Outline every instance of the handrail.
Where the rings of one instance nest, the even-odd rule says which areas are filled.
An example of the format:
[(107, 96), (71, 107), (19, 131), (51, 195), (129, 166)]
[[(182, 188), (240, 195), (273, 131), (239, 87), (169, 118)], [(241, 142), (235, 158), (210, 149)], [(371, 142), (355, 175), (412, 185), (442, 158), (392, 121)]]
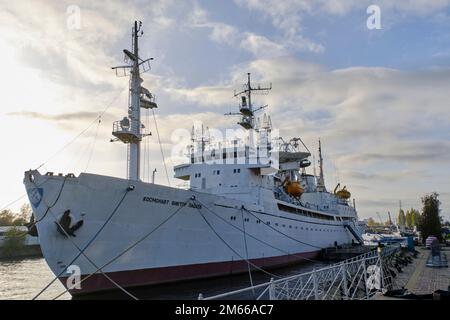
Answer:
[[(254, 290), (264, 288), (257, 298), (259, 300), (269, 291), (270, 299), (275, 299), (277, 298), (271, 295), (271, 288), (275, 288), (283, 284), (287, 285), (289, 281), (297, 280), (301, 280), (301, 278), (307, 278), (305, 283), (297, 295), (298, 297), (305, 290), (314, 276), (320, 277), (327, 272), (331, 273), (341, 269), (348, 270), (357, 263), (369, 260), (374, 260), (378, 261), (381, 258), (388, 256), (395, 252), (399, 249), (399, 246), (390, 246), (381, 251), (381, 256), (375, 249), (365, 253), (349, 259), (327, 266), (307, 272), (275, 280), (273, 278), (268, 282), (263, 283), (256, 285), (208, 297), (204, 297), (200, 293), (199, 298), (203, 300), (210, 300), (219, 299)], [(361, 267), (357, 266), (356, 273), (360, 272)], [(374, 263), (378, 266), (378, 262)], [(313, 293), (311, 292), (308, 297)], [(354, 282), (354, 278), (352, 282)]]

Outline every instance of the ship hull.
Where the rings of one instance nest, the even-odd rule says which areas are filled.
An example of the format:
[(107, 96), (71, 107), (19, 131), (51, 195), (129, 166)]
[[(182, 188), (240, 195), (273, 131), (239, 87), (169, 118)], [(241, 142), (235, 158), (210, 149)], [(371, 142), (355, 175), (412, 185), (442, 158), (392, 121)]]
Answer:
[[(189, 265), (176, 266), (135, 270), (112, 272), (105, 273), (108, 277), (118, 283), (123, 287), (130, 288), (180, 282), (193, 280), (235, 275), (248, 272), (248, 266), (247, 261), (231, 261)], [(302, 263), (307, 259), (313, 259), (319, 257), (319, 251), (304, 253), (299, 253), (291, 255), (254, 259), (249, 260), (251, 264), (255, 265), (266, 270)], [(72, 294), (79, 295), (111, 290), (118, 290), (116, 286), (102, 274), (94, 274), (84, 281), (80, 289), (71, 291)], [(63, 284), (67, 282), (68, 277), (60, 277), (59, 279)], [(256, 270), (253, 266), (249, 267), (253, 270)]]
[[(316, 256), (320, 249), (338, 244), (349, 243), (352, 238), (340, 221), (324, 221), (279, 211), (274, 201), (270, 199), (262, 205), (229, 199), (225, 197), (116, 178), (90, 174), (82, 174), (78, 177), (45, 176), (36, 171), (25, 172), (24, 182), (36, 220), (42, 252), (50, 268), (66, 287), (75, 265), (80, 272), (82, 279), (92, 274), (87, 280), (82, 280), (80, 287), (71, 289), (70, 294), (75, 295), (112, 289), (116, 286), (105, 277), (105, 273), (123, 287), (133, 287), (227, 275), (247, 271), (247, 260), (251, 262), (252, 268), (272, 268), (305, 261)], [(58, 231), (57, 224), (66, 210), (71, 210), (72, 225), (83, 219), (83, 225), (70, 236), (65, 236)]]

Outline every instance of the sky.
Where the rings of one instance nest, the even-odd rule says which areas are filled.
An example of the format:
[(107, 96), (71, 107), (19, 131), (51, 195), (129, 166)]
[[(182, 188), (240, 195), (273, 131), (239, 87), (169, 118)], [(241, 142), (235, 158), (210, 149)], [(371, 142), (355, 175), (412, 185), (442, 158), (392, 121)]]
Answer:
[[(153, 58), (151, 70), (143, 75), (143, 85), (156, 95), (158, 105), (155, 114), (170, 177), (169, 183), (166, 178), (153, 116), (144, 114), (143, 121), (153, 134), (143, 146), (144, 180), (148, 180), (156, 167), (156, 183), (178, 186), (182, 182), (172, 178), (176, 159), (171, 157), (176, 129), (189, 130), (195, 121), (217, 129), (236, 128), (236, 119), (223, 114), (237, 111), (237, 100), (233, 98), (233, 90), (241, 88), (249, 71), (255, 83), (272, 84), (271, 94), (255, 98), (256, 105), (268, 104), (274, 127), (286, 138), (300, 136), (311, 151), (316, 150), (320, 137), (325, 161), (325, 183), (331, 191), (338, 182), (351, 190), (360, 218), (377, 217), (377, 211), (385, 221), (389, 210), (395, 218), (401, 200), (403, 209), (421, 208), (421, 197), (430, 192), (439, 192), (444, 219), (450, 220), (450, 16), (450, 0), (367, 1), (363, 0), (251, 0), (207, 1), (197, 0), (107, 1), (0, 1), (0, 57), (2, 61), (0, 123), (2, 165), (0, 169), (0, 210), (24, 194), (23, 171), (40, 166), (41, 171), (72, 173), (88, 172), (121, 177), (126, 176), (126, 146), (120, 142), (110, 143), (112, 122), (126, 116), (128, 78), (116, 76), (111, 67), (123, 64), (123, 49), (130, 49), (133, 20), (142, 20), (144, 33), (140, 40), (140, 56)], [(379, 7), (381, 29), (368, 28), (367, 20), (374, 14), (366, 9), (373, 4)], [(9, 207), (15, 211), (27, 198), (21, 198)], [(105, 110), (100, 123), (95, 120)]]

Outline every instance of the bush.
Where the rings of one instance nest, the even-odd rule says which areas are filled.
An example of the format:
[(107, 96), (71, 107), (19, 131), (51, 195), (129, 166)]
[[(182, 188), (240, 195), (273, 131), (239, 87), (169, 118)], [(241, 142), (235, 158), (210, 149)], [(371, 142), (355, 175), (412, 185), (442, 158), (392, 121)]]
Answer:
[(25, 246), (25, 241), (27, 233), (15, 227), (12, 227), (11, 229), (7, 231), (4, 235), (4, 243), (2, 247), (2, 248), (6, 254), (6, 255), (10, 255), (16, 251), (19, 250)]

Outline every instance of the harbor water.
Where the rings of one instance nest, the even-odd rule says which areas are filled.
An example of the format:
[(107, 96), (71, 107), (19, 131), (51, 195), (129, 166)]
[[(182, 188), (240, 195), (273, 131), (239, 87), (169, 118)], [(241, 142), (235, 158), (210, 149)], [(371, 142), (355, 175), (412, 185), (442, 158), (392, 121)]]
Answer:
[[(0, 300), (8, 299), (12, 300), (18, 299), (22, 300), (31, 299), (37, 294), (49, 283), (54, 279), (54, 276), (43, 258), (35, 258), (12, 261), (0, 261)], [(197, 299), (200, 292), (205, 296), (210, 296), (250, 286), (250, 278), (248, 273), (238, 275), (163, 285), (131, 289), (130, 292), (140, 299), (150, 299), (154, 300), (163, 299)], [(277, 276), (287, 276), (310, 271), (315, 268), (320, 268), (327, 264), (323, 262), (306, 262), (301, 264), (280, 269), (270, 270), (269, 272)], [(129, 299), (128, 295), (118, 290), (92, 295), (87, 295), (78, 299)], [(55, 281), (38, 299), (53, 299), (64, 291), (64, 287), (59, 281)], [(252, 272), (252, 280), (254, 284), (270, 281), (271, 275), (258, 272)], [(72, 299), (70, 294), (66, 293), (58, 299)], [(245, 298), (252, 299), (251, 295), (237, 298)]]

